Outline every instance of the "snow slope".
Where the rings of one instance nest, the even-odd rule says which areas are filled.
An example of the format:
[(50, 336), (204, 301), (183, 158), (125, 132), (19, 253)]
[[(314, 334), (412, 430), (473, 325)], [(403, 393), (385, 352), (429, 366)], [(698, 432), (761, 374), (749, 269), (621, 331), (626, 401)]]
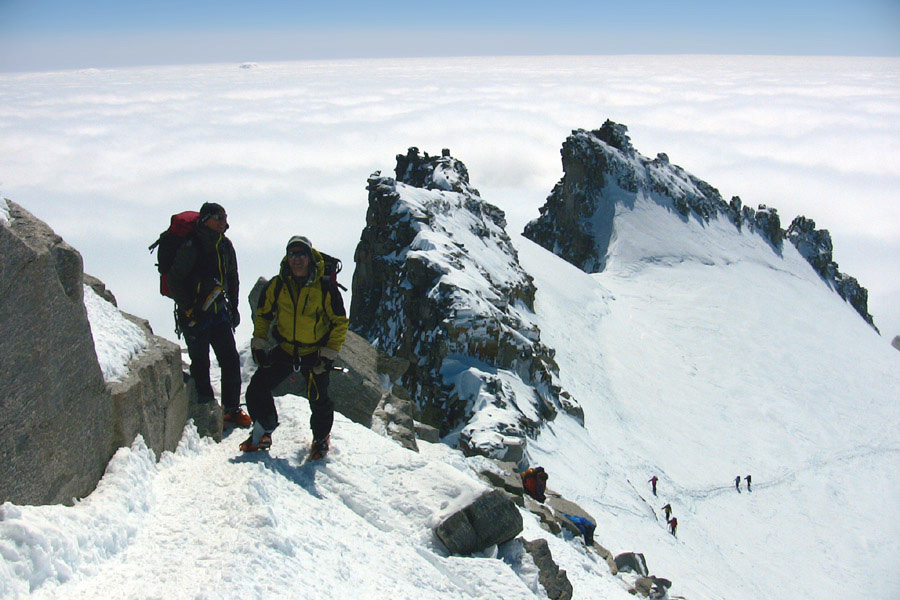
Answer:
[[(551, 485), (598, 517), (597, 540), (612, 549), (644, 551), (652, 572), (677, 581), (677, 591), (688, 597), (743, 599), (774, 598), (900, 598), (900, 486), (896, 485), (900, 470), (900, 359), (850, 307), (827, 287), (789, 243), (778, 254), (764, 239), (721, 220), (704, 225), (692, 218), (685, 223), (652, 201), (639, 201), (631, 208), (617, 206), (616, 231), (605, 272), (590, 276), (523, 238), (519, 240), (520, 259), (539, 287), (536, 309), (546, 344), (557, 350), (561, 382), (579, 399), (586, 413), (584, 430), (562, 416), (529, 446), (529, 457), (551, 472)], [(670, 502), (679, 521), (678, 539), (667, 533), (660, 508)], [(734, 478), (752, 475), (753, 493), (735, 491)], [(659, 476), (659, 498), (651, 496), (648, 478)]]
[[(339, 416), (333, 434), (334, 449), (324, 461), (305, 462), (309, 413), (305, 399), (287, 395), (278, 401), (281, 420), (270, 454), (242, 455), (236, 447), (245, 434), (235, 430), (219, 444), (200, 438), (190, 425), (176, 453), (165, 453), (157, 465), (141, 439), (116, 454), (95, 493), (73, 506), (18, 507), (8, 503), (0, 506), (0, 597), (63, 598), (326, 598), (419, 599), (440, 598), (531, 599), (538, 589), (536, 570), (514, 541), (488, 556), (449, 557), (431, 532), (442, 517), (476, 497), (484, 488), (469, 466), (484, 459), (466, 459), (444, 445), (419, 442), (420, 455)], [(630, 597), (595, 554), (586, 554), (580, 542), (553, 537), (538, 528), (534, 518), (526, 515), (526, 538), (549, 537), (554, 558), (578, 566), (572, 577), (574, 584), (603, 591), (604, 597), (624, 599)]]

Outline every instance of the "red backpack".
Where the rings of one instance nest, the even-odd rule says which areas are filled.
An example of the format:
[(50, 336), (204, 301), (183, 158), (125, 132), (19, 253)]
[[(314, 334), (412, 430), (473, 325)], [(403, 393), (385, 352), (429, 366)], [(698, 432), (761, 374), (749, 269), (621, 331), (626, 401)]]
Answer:
[(199, 212), (193, 211), (185, 211), (172, 216), (169, 228), (160, 234), (159, 238), (148, 248), (151, 253), (158, 247), (157, 260), (157, 265), (160, 276), (160, 292), (163, 296), (172, 297), (167, 281), (167, 275), (173, 264), (177, 252), (180, 247), (196, 230), (197, 223), (199, 219)]

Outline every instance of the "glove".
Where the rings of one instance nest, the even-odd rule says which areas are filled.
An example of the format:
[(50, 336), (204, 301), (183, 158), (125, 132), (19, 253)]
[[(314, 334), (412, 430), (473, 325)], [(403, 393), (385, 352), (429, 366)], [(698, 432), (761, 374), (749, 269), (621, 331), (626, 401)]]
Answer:
[(332, 368), (334, 361), (320, 356), (318, 361), (312, 368), (312, 372), (317, 375), (320, 375), (324, 373), (329, 372)]
[(253, 349), (252, 352), (252, 357), (254, 361), (258, 367), (263, 368), (270, 366), (270, 359), (268, 354), (265, 350), (259, 349)]
[(268, 352), (266, 350), (267, 341), (263, 338), (255, 337), (251, 339), (251, 354), (254, 361), (259, 367), (265, 367), (270, 365), (271, 363)]
[(193, 307), (191, 307), (186, 310), (179, 310), (180, 316), (180, 321), (179, 325), (184, 329), (190, 329), (194, 328), (197, 324), (197, 320), (195, 312)]
[(312, 371), (315, 374), (319, 375), (331, 370), (334, 362), (338, 355), (338, 351), (327, 347), (322, 347), (319, 351), (319, 361), (313, 366)]
[(229, 312), (233, 328), (237, 328), (240, 323), (240, 315), (237, 308), (237, 305), (229, 305)]

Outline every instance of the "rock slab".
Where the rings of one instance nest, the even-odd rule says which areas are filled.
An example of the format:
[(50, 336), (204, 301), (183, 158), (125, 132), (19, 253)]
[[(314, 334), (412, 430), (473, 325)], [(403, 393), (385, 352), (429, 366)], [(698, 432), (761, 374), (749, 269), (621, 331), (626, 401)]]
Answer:
[(9, 220), (0, 223), (0, 405), (0, 502), (9, 501), (19, 504), (40, 504), (69, 502), (90, 492), (99, 480), (114, 449), (113, 405), (98, 362), (83, 297), (83, 262), (80, 254), (46, 225), (17, 204), (8, 200)]
[(508, 495), (498, 490), (492, 490), (482, 495), (474, 502), (465, 508), (449, 516), (436, 527), (435, 532), (437, 536), (453, 555), (467, 555), (484, 550), (488, 547), (506, 542), (516, 537), (523, 530), (523, 519), (516, 505)]

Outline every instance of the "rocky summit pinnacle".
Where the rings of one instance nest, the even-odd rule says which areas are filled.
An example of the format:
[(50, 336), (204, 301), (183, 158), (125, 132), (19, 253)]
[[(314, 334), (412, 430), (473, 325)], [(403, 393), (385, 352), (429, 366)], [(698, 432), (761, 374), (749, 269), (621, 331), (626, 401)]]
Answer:
[[(626, 126), (607, 120), (600, 129), (590, 131), (577, 129), (564, 141), (561, 152), (564, 175), (554, 187), (540, 211), (540, 216), (526, 225), (523, 235), (588, 273), (602, 272), (607, 268), (612, 244), (628, 233), (617, 230), (617, 214), (634, 209), (639, 202), (652, 203), (670, 212), (673, 219), (707, 225), (714, 221), (728, 222), (736, 229), (760, 236), (775, 254), (782, 256), (784, 239), (788, 239), (828, 285), (851, 305), (874, 328), (874, 322), (867, 308), (867, 292), (853, 277), (840, 273), (832, 258), (831, 238), (827, 230), (815, 230), (815, 222), (802, 216), (795, 219), (787, 231), (782, 229), (776, 208), (761, 205), (755, 210), (747, 206), (736, 196), (726, 203), (717, 189), (670, 162), (668, 155), (658, 154), (655, 160), (642, 156), (632, 146)], [(700, 233), (683, 235), (711, 235), (701, 226)], [(651, 237), (652, 232), (641, 232)]]
[(519, 264), (517, 252), (505, 230), (505, 214), (482, 199), (470, 183), (465, 165), (444, 151), (440, 157), (422, 155), (414, 148), (397, 158), (396, 179), (375, 173), (368, 179), (369, 203), (366, 225), (356, 250), (351, 309), (351, 329), (388, 354), (411, 362), (400, 383), (410, 392), (424, 422), (439, 428), (443, 436), (456, 435), (464, 451), (515, 461), (522, 458), (526, 439), (561, 410), (583, 419), (580, 407), (557, 385), (558, 371), (553, 350), (542, 344), (534, 312), (535, 287), (531, 278)]

